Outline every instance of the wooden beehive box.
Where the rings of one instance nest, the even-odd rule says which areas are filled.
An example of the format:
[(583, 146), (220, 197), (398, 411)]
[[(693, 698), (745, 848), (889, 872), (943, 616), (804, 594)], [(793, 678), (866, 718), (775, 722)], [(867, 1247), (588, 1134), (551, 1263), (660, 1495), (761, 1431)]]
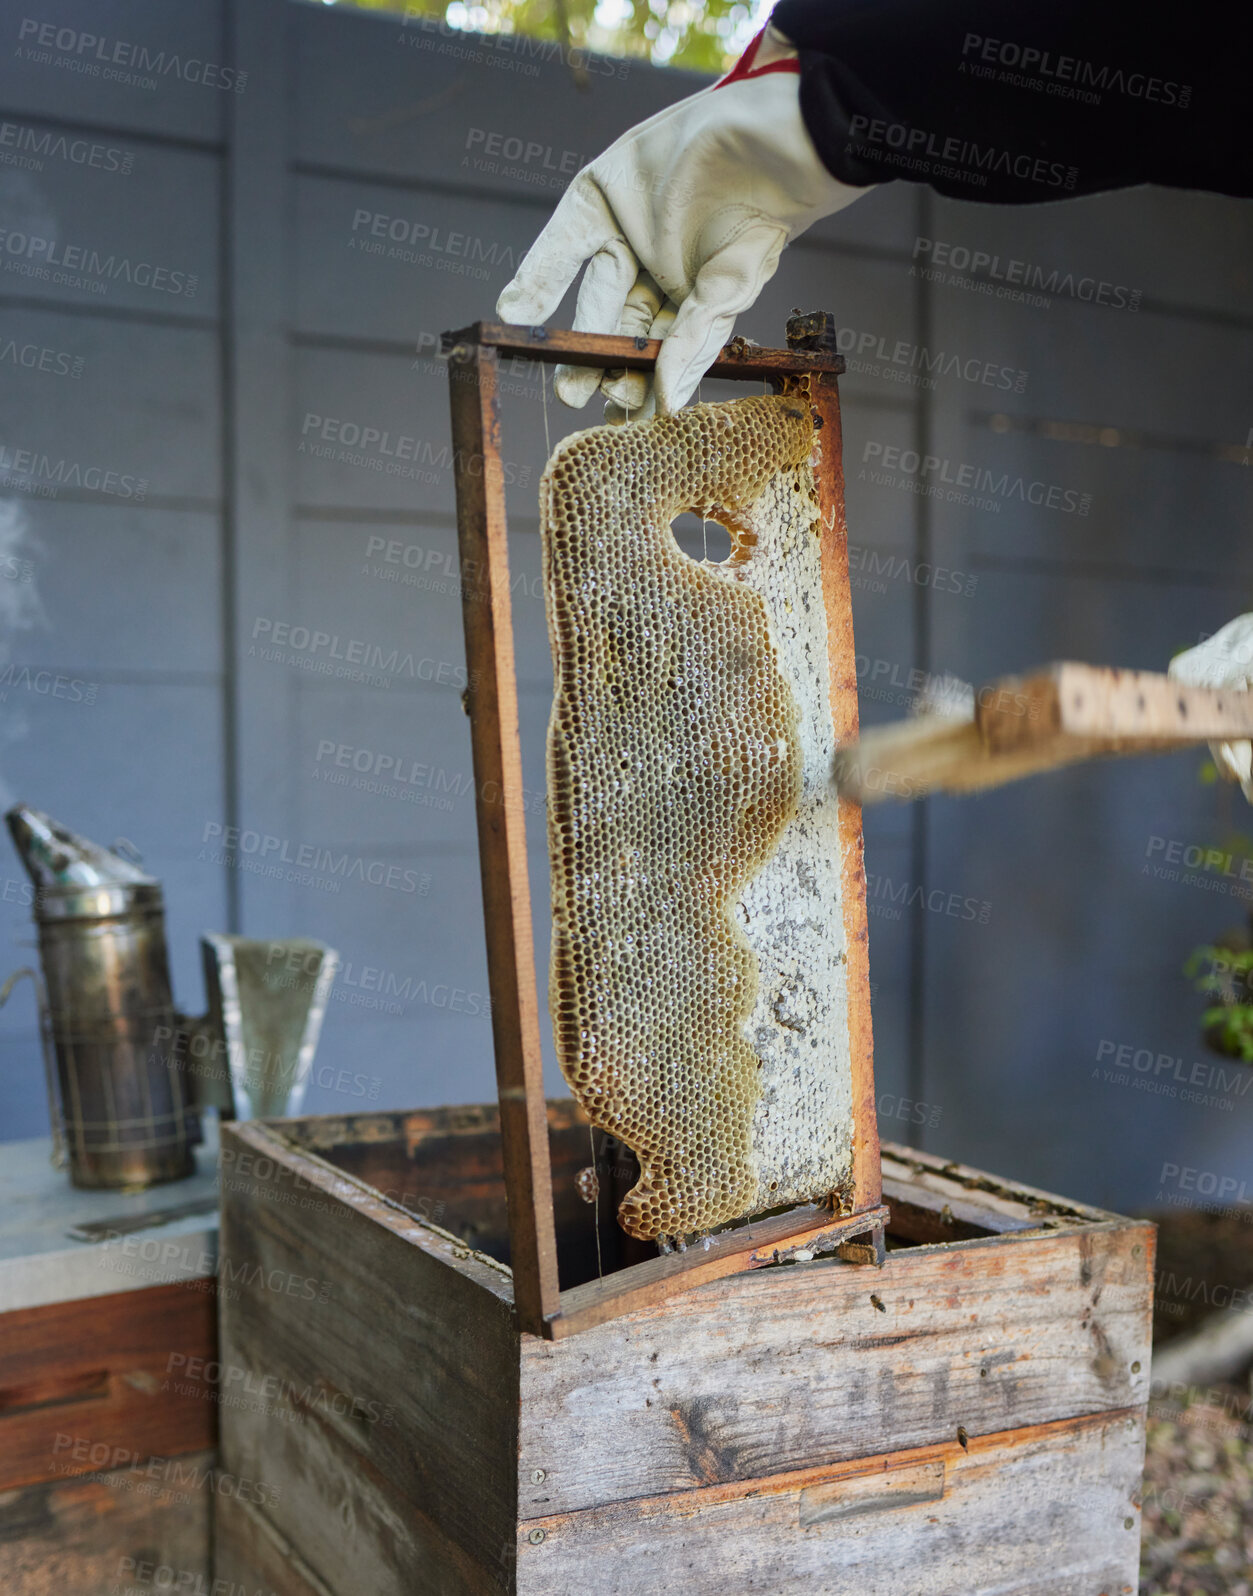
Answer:
[[(681, 1591), (686, 1595), (973, 1596), (1129, 1596), (1137, 1586), (1139, 1491), (1149, 1379), (1153, 1226), (1057, 1199), (901, 1148), (883, 1149), (890, 1252), (882, 1270), (833, 1257), (748, 1268), (558, 1340), (519, 1332), (513, 1308), (498, 1111), (493, 1107), (237, 1125), (224, 1133), (222, 1248), (240, 1285), (222, 1300), (222, 1466), (257, 1489), (217, 1501), (217, 1578), (287, 1596), (448, 1596), (499, 1591), (548, 1596)], [(562, 1287), (597, 1278), (596, 1234), (573, 1177), (589, 1160), (587, 1128), (567, 1102), (547, 1109)], [(615, 1229), (602, 1228), (602, 1267), (617, 1266)], [(316, 1292), (267, 1288), (291, 1279), (318, 1282)]]
[[(570, 1103), (545, 1103), (528, 875), (497, 375), (502, 354), (610, 368), (651, 369), (657, 342), (482, 323), (446, 336), (461, 552), (463, 608), (498, 1107), (238, 1125), (224, 1135), (222, 1252), (236, 1286), (222, 1297), (223, 1465), (253, 1489), (218, 1501), (219, 1579), (288, 1596), (643, 1593), (898, 1596), (1132, 1596), (1137, 1579), (1139, 1486), (1148, 1382), (1153, 1229), (889, 1147), (881, 1168), (875, 1113), (860, 807), (841, 795), (837, 819), (848, 1085), (849, 1174), (826, 1197), (716, 1230), (709, 1246), (648, 1258), (618, 1230), (613, 1213), (635, 1173), (610, 1145), (595, 1210), (582, 1203), (576, 1176), (591, 1160), (589, 1128)], [(709, 370), (715, 379), (766, 384), (813, 415), (814, 593), (821, 591), (834, 744), (848, 748), (859, 733), (843, 495), (834, 317), (793, 316), (785, 350), (732, 342)]]

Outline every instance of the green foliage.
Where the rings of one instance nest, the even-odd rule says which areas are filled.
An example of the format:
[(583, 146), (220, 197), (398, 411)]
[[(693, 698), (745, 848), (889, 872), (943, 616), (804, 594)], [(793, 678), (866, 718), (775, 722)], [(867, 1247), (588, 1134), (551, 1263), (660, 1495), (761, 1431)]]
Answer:
[(1208, 1042), (1226, 1054), (1253, 1065), (1253, 948), (1237, 950), (1219, 945), (1205, 945), (1194, 949), (1185, 966), (1185, 974), (1193, 978), (1197, 990), (1219, 1000), (1203, 1011), (1202, 1022)]
[(1220, 1005), (1204, 1010), (1202, 1020), (1207, 1032), (1222, 1052), (1253, 1065), (1253, 1005)]
[(715, 74), (732, 65), (766, 16), (765, 0), (328, 0), (332, 3), (369, 11), (443, 17), (451, 26), (482, 33), (515, 32), (533, 37), (563, 41), (577, 48)]

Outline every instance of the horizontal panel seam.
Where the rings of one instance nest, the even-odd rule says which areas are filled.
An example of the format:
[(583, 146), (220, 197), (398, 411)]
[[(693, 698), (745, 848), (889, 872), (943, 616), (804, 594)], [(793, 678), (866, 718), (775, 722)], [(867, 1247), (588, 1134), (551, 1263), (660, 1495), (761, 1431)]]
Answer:
[(551, 1514), (519, 1519), (520, 1528), (549, 1526), (616, 1513), (620, 1509), (644, 1510), (650, 1507), (660, 1510), (669, 1505), (685, 1513), (702, 1506), (798, 1493), (808, 1486), (885, 1475), (926, 1462), (963, 1460), (1007, 1446), (1022, 1447), (1057, 1436), (1113, 1426), (1126, 1421), (1144, 1425), (1147, 1408), (1143, 1405), (1086, 1413), (1011, 1430), (969, 1435), (965, 1449), (958, 1441), (934, 1442), (896, 1452), (879, 1454), (781, 1474), (693, 1487), (683, 1491), (623, 1498)]

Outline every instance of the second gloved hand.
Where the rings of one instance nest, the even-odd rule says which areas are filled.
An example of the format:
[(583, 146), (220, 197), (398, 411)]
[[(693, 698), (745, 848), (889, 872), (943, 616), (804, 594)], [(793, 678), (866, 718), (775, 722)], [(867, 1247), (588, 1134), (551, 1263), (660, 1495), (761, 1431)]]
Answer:
[[(1253, 613), (1233, 619), (1203, 643), (1176, 656), (1168, 666), (1169, 675), (1189, 685), (1220, 688), (1253, 689)], [(1253, 804), (1253, 742), (1241, 741), (1210, 745), (1219, 773), (1239, 782), (1247, 799)]]
[[(736, 317), (754, 303), (789, 240), (868, 191), (837, 183), (819, 160), (802, 121), (794, 51), (767, 29), (728, 78), (668, 108), (629, 131), (579, 173), (498, 301), (498, 315), (510, 322), (536, 325), (550, 316), (585, 263), (574, 324), (575, 331), (663, 338), (655, 379), (657, 407), (664, 412), (682, 407), (732, 331)], [(632, 414), (650, 404), (642, 374), (559, 366), (555, 388), (563, 402), (580, 408), (603, 381), (608, 397)]]

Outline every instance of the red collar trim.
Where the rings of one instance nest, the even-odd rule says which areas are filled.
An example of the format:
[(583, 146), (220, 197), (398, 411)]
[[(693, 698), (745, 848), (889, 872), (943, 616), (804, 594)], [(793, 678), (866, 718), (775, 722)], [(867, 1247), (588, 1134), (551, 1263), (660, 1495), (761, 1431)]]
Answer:
[(799, 74), (799, 61), (795, 58), (777, 60), (759, 67), (753, 65), (766, 31), (764, 27), (751, 42), (737, 63), (712, 86), (716, 89), (734, 82), (778, 72)]

